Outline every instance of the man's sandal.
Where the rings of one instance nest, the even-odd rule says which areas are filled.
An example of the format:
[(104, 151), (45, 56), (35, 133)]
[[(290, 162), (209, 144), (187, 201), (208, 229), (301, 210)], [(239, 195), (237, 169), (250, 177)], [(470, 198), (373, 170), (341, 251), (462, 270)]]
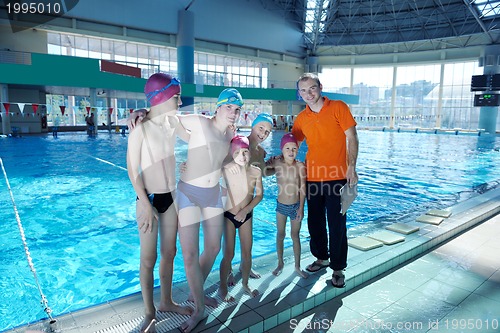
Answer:
[(338, 275), (334, 273), (332, 276), (331, 282), (334, 287), (339, 288), (344, 288), (345, 286), (345, 276), (343, 275)]
[(313, 273), (318, 271), (324, 268), (329, 267), (329, 264), (323, 264), (317, 263), (316, 261), (306, 267), (306, 270), (309, 272)]

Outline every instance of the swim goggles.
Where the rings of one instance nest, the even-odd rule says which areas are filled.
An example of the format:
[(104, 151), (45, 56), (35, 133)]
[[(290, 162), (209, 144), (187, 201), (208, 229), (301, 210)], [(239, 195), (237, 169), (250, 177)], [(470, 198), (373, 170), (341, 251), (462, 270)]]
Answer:
[(163, 88), (152, 91), (146, 94), (146, 96), (149, 102), (150, 100), (156, 96), (166, 90), (172, 86), (176, 86), (180, 85), (180, 81), (176, 78), (174, 76), (171, 80), (171, 82), (165, 86)]
[(219, 106), (223, 104), (233, 104), (240, 105), (241, 107), (242, 103), (241, 101), (238, 97), (234, 96), (231, 96), (231, 97), (219, 100), (217, 103), (217, 106)]

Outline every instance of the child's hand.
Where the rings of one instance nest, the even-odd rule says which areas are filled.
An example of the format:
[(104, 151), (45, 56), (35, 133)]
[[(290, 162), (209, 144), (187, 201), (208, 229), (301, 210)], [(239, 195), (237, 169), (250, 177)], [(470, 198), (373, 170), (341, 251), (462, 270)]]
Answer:
[(302, 220), (304, 216), (304, 212), (303, 209), (298, 208), (296, 212), (297, 212), (296, 219), (295, 217), (294, 221), (300, 221)]
[(138, 202), (142, 207), (137, 212), (137, 221), (139, 230), (144, 233), (148, 232), (152, 232), (153, 228), (153, 224), (155, 220), (158, 221), (158, 211), (148, 202), (144, 203)]
[(275, 162), (280, 160), (282, 156), (283, 155), (275, 155), (277, 156), (273, 156), (268, 159), (265, 163), (266, 166), (274, 166)]
[(240, 169), (241, 169), (238, 165), (234, 164), (226, 166), (226, 170), (231, 174), (235, 175), (240, 173)]
[(240, 222), (242, 223), (246, 220), (246, 216), (247, 214), (244, 209), (240, 210), (235, 216), (235, 220)]
[(272, 165), (274, 162), (276, 158), (276, 156), (272, 156), (264, 163), (267, 165)]
[(147, 113), (147, 110), (145, 109), (139, 109), (141, 110), (137, 110), (131, 113), (127, 119), (127, 125), (130, 131), (131, 131), (134, 129), (138, 122), (140, 123), (143, 120)]
[(186, 172), (187, 170), (187, 162), (183, 162), (179, 164), (179, 170), (180, 174), (182, 174)]

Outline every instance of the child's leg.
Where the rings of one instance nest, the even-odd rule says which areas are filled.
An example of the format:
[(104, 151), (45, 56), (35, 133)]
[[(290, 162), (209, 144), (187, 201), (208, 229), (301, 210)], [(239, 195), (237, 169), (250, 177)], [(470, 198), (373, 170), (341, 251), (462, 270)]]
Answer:
[(257, 290), (252, 290), (248, 285), (249, 277), (252, 264), (252, 257), (251, 253), (253, 242), (252, 221), (252, 217), (239, 228), (239, 234), (241, 249), (241, 254), (242, 260), (241, 264), (242, 278), (242, 282), (243, 288), (251, 297), (255, 297), (259, 294)]
[(283, 269), (284, 265), (283, 253), (284, 251), (284, 245), (285, 231), (287, 216), (286, 216), (278, 212), (276, 213), (277, 227), (276, 244), (276, 248), (278, 259), (278, 265), (276, 269), (271, 273), (276, 276), (280, 275)]
[(223, 244), (223, 256), (222, 260), (220, 264), (220, 279), (219, 294), (221, 298), (228, 301), (233, 301), (232, 297), (228, 297), (228, 290), (227, 285), (228, 277), (231, 271), (231, 262), (234, 257), (235, 245), (235, 240), (236, 230), (233, 224), (229, 220), (225, 218), (224, 221)]
[[(203, 239), (204, 243), (203, 250), (199, 257), (199, 263), (202, 275), (203, 283), (204, 283), (213, 267), (215, 260), (221, 249), (221, 243), (225, 220), (223, 214), (223, 209), (221, 208), (208, 207), (202, 209), (202, 214), (203, 218), (201, 223), (203, 230)], [(204, 296), (206, 305), (213, 307), (218, 307), (218, 301), (216, 298), (206, 295)]]
[(203, 275), (203, 281), (205, 282), (214, 265), (215, 260), (221, 249), (221, 240), (226, 221), (224, 217), (222, 208), (207, 207), (202, 209), (203, 218), (202, 223), (204, 242), (204, 246), (203, 251), (200, 255), (200, 265)]
[(198, 207), (186, 207), (179, 210), (179, 226), (178, 230), (180, 243), (182, 248), (184, 262), (184, 266), (189, 287), (191, 293), (190, 297), (194, 302), (195, 308), (189, 319), (184, 322), (181, 326), (182, 331), (190, 331), (202, 320), (206, 317), (204, 292), (203, 287), (204, 282), (199, 260), (199, 237), (200, 223), (196, 222), (200, 220), (200, 211)]
[[(231, 269), (228, 276), (227, 285), (230, 286), (234, 286), (235, 284), (235, 278), (233, 273)], [(241, 271), (241, 266), (240, 268), (240, 273)]]
[[(148, 231), (144, 232), (139, 229), (140, 247), (140, 270), (139, 274), (140, 280), (141, 292), (144, 304), (145, 312), (145, 317), (141, 331), (150, 326), (154, 327), (154, 321), (156, 318), (156, 311), (153, 299), (154, 277), (153, 271), (157, 258), (158, 223), (154, 220), (151, 233)], [(136, 206), (137, 215), (140, 215), (140, 211), (145, 208), (137, 201)]]
[(293, 247), (294, 256), (295, 264), (295, 269), (296, 273), (300, 275), (301, 277), (306, 278), (308, 277), (308, 274), (301, 269), (300, 265), (301, 249), (300, 236), (301, 220), (292, 220), (291, 223), (291, 235)]
[(163, 312), (170, 311), (190, 315), (192, 312), (192, 308), (185, 306), (180, 306), (172, 301), (172, 287), (173, 269), (174, 258), (176, 254), (177, 226), (177, 215), (175, 206), (171, 205), (165, 213), (159, 214), (160, 250), (161, 254), (159, 270), (160, 275), (161, 297), (160, 304), (158, 310)]

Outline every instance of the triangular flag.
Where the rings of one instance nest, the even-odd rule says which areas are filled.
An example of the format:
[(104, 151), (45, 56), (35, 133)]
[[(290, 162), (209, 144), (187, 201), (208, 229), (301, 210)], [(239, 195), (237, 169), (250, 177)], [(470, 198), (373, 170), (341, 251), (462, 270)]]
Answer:
[(60, 107), (62, 115), (64, 116), (66, 106), (62, 105), (58, 106)]
[(111, 115), (113, 111), (113, 108), (111, 107), (107, 110), (109, 110), (109, 114)]
[(21, 114), (24, 114), (24, 107), (26, 103), (17, 103), (19, 107)]
[(34, 113), (35, 115), (37, 111), (39, 105), (34, 103), (33, 102), (32, 106)]
[(5, 102), (6, 103), (3, 103), (4, 108), (5, 108), (7, 116), (9, 114), (10, 104), (10, 103)]

